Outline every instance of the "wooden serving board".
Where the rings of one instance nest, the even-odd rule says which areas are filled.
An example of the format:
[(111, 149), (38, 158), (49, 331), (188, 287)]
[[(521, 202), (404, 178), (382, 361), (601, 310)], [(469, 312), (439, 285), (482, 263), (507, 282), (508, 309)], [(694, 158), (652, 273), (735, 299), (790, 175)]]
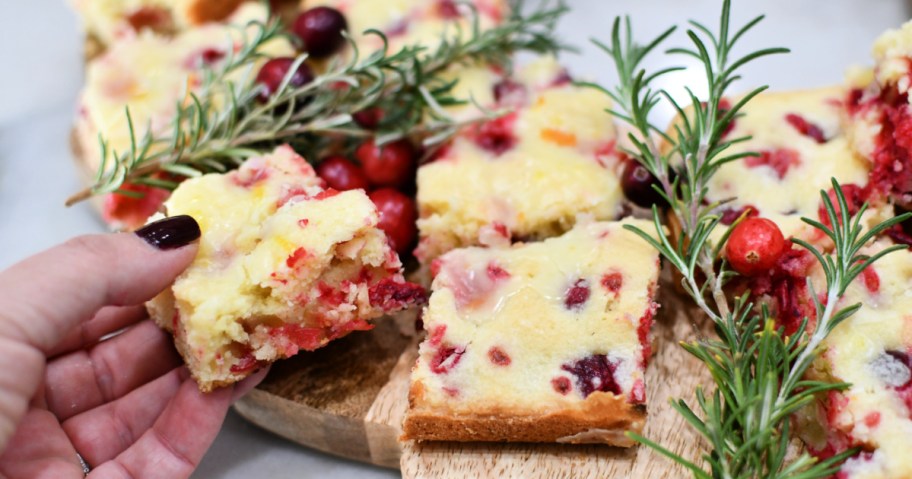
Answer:
[[(457, 476), (480, 478), (656, 478), (669, 479), (689, 476), (684, 469), (646, 447), (623, 448), (589, 445), (480, 444), (451, 443), (417, 444), (400, 443), (401, 424), (406, 412), (410, 370), (417, 356), (418, 338), (413, 314), (379, 321), (372, 331), (356, 333), (331, 343), (326, 348), (275, 364), (265, 381), (236, 404), (235, 409), (249, 421), (299, 444), (345, 458), (401, 470), (404, 478), (439, 478)], [(666, 270), (659, 296), (660, 308), (654, 328), (656, 352), (647, 370), (648, 416), (644, 434), (684, 457), (698, 459), (701, 449), (701, 440), (669, 405), (671, 398), (691, 399), (696, 384), (708, 384), (712, 381), (699, 363), (678, 346), (679, 341), (691, 339), (697, 334), (691, 319), (701, 317), (688, 302), (677, 295)], [(78, 168), (89, 178), (92, 174), (74, 133), (71, 143)], [(93, 202), (100, 212), (101, 202), (94, 197)]]
[[(414, 313), (379, 321), (372, 331), (355, 333), (315, 352), (302, 354), (274, 365), (265, 381), (237, 403), (234, 408), (249, 421), (299, 444), (341, 457), (400, 470), (405, 479), (459, 477), (486, 478), (653, 478), (670, 479), (689, 476), (684, 469), (646, 447), (622, 448), (592, 445), (571, 445), (434, 443), (420, 444), (400, 442), (401, 424), (406, 412), (410, 370), (417, 356), (418, 337)], [(697, 332), (692, 320), (701, 316), (691, 304), (677, 295), (666, 270), (659, 296), (660, 308), (654, 328), (656, 352), (647, 370), (648, 416), (644, 434), (680, 455), (695, 460), (700, 456), (702, 441), (668, 404), (674, 398), (692, 399), (695, 386), (712, 382), (704, 368), (678, 345), (679, 341), (693, 339)], [(91, 175), (77, 137), (73, 135), (71, 141), (77, 165), (88, 179)], [(99, 212), (102, 204), (94, 197)]]
[[(253, 423), (303, 445), (339, 456), (401, 470), (405, 479), (457, 477), (488, 478), (673, 478), (689, 476), (684, 469), (646, 447), (622, 448), (592, 445), (574, 445), (430, 443), (420, 444), (399, 442), (400, 426), (406, 411), (409, 372), (416, 358), (417, 341), (413, 317), (404, 316), (380, 322), (374, 330), (349, 336), (313, 353), (302, 354), (290, 360), (275, 364), (266, 380), (235, 406), (238, 412)], [(648, 417), (644, 434), (691, 460), (699, 458), (702, 441), (669, 405), (671, 398), (692, 399), (695, 385), (711, 383), (700, 364), (677, 345), (679, 341), (693, 338), (696, 333), (690, 318), (699, 318), (690, 305), (676, 295), (670, 285), (660, 291), (661, 308), (654, 328), (656, 353), (647, 371)]]

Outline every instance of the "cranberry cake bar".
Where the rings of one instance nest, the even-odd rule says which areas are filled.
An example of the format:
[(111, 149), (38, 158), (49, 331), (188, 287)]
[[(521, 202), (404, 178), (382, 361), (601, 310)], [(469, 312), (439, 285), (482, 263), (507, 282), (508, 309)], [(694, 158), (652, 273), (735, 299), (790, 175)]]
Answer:
[(709, 182), (708, 199), (715, 201), (732, 199), (723, 215), (723, 223), (730, 224), (749, 207), (750, 214), (773, 220), (787, 238), (792, 236), (815, 241), (818, 231), (801, 221), (801, 217), (818, 218), (821, 204), (820, 191), (832, 188), (830, 179), (834, 177), (843, 185), (865, 186), (869, 169), (864, 159), (854, 154), (844, 134), (840, 123), (843, 107), (844, 89), (835, 87), (803, 91), (772, 93), (762, 93), (749, 102), (726, 135), (728, 139), (749, 136), (750, 140), (732, 146), (725, 154), (753, 151), (760, 154), (756, 157), (748, 157), (723, 165)]
[[(801, 416), (799, 432), (812, 452), (825, 457), (859, 446), (863, 451), (845, 462), (836, 477), (843, 479), (879, 479), (912, 477), (912, 381), (912, 321), (909, 316), (912, 303), (907, 287), (912, 281), (912, 252), (905, 250), (894, 253), (870, 267), (850, 286), (840, 305), (845, 306), (861, 303), (862, 308), (833, 331), (825, 341), (826, 352), (820, 357), (812, 370), (812, 375), (830, 381), (851, 383), (847, 390), (829, 393), (817, 406)], [(872, 255), (886, 244), (872, 246), (867, 253)], [(822, 285), (822, 271), (815, 269), (816, 280)]]
[(612, 117), (604, 111), (611, 106), (607, 96), (593, 89), (573, 86), (567, 74), (553, 58), (542, 58), (521, 69), (515, 78), (479, 80), (476, 85), (488, 83), (492, 109), (511, 109), (511, 113), (493, 120), (466, 128), (436, 155), (435, 160), (420, 167), (417, 174), (420, 242), (415, 254), (424, 264), (455, 247), (508, 243), (514, 239), (540, 239), (559, 235), (573, 227), (579, 215), (589, 215), (598, 220), (615, 219), (621, 211), (622, 195), (618, 178), (618, 158), (615, 148), (616, 137)]
[(429, 335), (420, 346), (418, 361), (412, 373), (408, 412), (404, 425), (405, 438), (415, 440), (494, 441), (632, 444), (623, 432), (642, 430), (646, 414), (645, 369), (651, 350), (649, 331), (657, 306), (654, 302), (659, 265), (657, 253), (649, 244), (623, 226), (629, 223), (647, 230), (653, 225), (640, 219), (623, 222), (583, 222), (562, 236), (539, 242), (495, 248), (473, 247), (453, 250), (434, 261), (432, 293), (422, 321)]
[[(148, 131), (158, 135), (171, 129), (177, 103), (199, 84), (201, 69), (206, 66), (217, 67), (241, 38), (242, 30), (237, 29), (251, 20), (266, 20), (266, 8), (256, 3), (247, 3), (232, 16), (228, 24), (208, 24), (169, 38), (147, 34), (120, 40), (88, 65), (86, 83), (81, 96), (74, 134), (75, 152), (92, 172), (98, 168), (100, 157), (99, 134), (103, 135), (110, 151), (123, 152), (131, 147), (130, 130), (125, 117), (125, 106), (129, 107), (137, 139), (141, 139)], [(141, 200), (121, 195), (107, 195), (103, 210), (106, 221), (118, 227), (134, 228), (143, 224), (157, 209), (164, 197), (162, 191), (128, 184), (126, 188), (146, 194)], [(263, 53), (272, 56), (292, 55), (294, 51), (290, 43), (283, 39), (264, 45)]]
[(168, 215), (189, 214), (199, 222), (202, 233), (199, 252), (191, 266), (177, 278), (172, 287), (147, 305), (155, 322), (174, 333), (176, 344), (203, 392), (243, 379), (260, 365), (296, 354), (300, 350), (312, 350), (353, 331), (371, 329), (368, 320), (424, 302), (425, 290), (403, 280), (401, 263), (378, 225), (377, 209), (362, 190), (340, 192), (325, 188), (309, 164), (285, 145), (265, 156), (249, 159), (239, 170), (225, 174), (210, 174), (183, 182), (165, 204)]

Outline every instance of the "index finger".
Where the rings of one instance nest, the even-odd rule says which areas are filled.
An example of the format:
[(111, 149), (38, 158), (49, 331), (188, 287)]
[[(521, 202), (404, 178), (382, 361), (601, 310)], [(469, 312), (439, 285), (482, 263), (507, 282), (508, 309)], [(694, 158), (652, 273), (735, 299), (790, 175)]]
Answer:
[(191, 243), (201, 235), (197, 223), (190, 216), (176, 216), (151, 224), (134, 234), (129, 233), (82, 236), (25, 260), (0, 273), (0, 335), (29, 344), (46, 353), (82, 322), (90, 318), (103, 306), (135, 305), (151, 299), (169, 284), (189, 265), (196, 253), (196, 245)]

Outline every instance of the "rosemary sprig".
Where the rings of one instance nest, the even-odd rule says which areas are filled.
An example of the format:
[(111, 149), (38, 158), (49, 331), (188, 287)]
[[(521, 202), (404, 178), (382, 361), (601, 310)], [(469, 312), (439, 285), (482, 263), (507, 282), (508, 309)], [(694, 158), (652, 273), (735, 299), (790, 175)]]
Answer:
[[(730, 29), (730, 0), (725, 0), (717, 33), (694, 21), (687, 33), (692, 47), (670, 49), (667, 53), (694, 57), (703, 65), (709, 93), (704, 102), (688, 87), (689, 112), (665, 90), (651, 88), (652, 81), (679, 68), (667, 68), (650, 74), (640, 67), (641, 60), (674, 32), (672, 27), (644, 46), (634, 43), (630, 20), (615, 19), (610, 45), (597, 44), (613, 58), (621, 82), (614, 90), (603, 89), (619, 107), (610, 113), (631, 125), (635, 131), (628, 136), (633, 147), (626, 151), (659, 179), (659, 190), (681, 230), (674, 238), (666, 237), (659, 208), (653, 206), (654, 234), (627, 225), (655, 248), (681, 275), (682, 286), (714, 325), (718, 338), (705, 338), (681, 345), (707, 367), (714, 381), (714, 390), (708, 394), (701, 388), (696, 389), (696, 409), (680, 398), (671, 404), (707, 441), (711, 450), (703, 456), (709, 471), (640, 435), (630, 435), (689, 469), (697, 478), (821, 478), (837, 472), (839, 463), (857, 451), (851, 450), (821, 461), (805, 453), (786, 463), (791, 415), (814, 400), (816, 394), (848, 386), (804, 379), (805, 373), (821, 351), (821, 343), (834, 328), (860, 308), (860, 304), (839, 309), (838, 304), (850, 282), (868, 265), (901, 246), (890, 247), (868, 258), (859, 251), (877, 235), (912, 215), (893, 218), (863, 233), (860, 220), (867, 206), (852, 216), (838, 183), (833, 179), (838, 208), (823, 191), (821, 196), (832, 227), (807, 218), (803, 220), (826, 234), (836, 246), (830, 255), (801, 240), (792, 240), (812, 253), (819, 261), (826, 277), (826, 304), (821, 303), (807, 280), (816, 307), (813, 322), (806, 317), (796, 333), (786, 337), (765, 306), (755, 307), (746, 294), (730, 301), (722, 287), (737, 273), (730, 270), (720, 254), (735, 223), (715, 242), (713, 233), (720, 224), (721, 203), (706, 199), (710, 177), (723, 165), (756, 153), (727, 153), (728, 148), (749, 138), (723, 138), (723, 133), (750, 100), (766, 88), (753, 89), (726, 112), (719, 110), (728, 88), (740, 78), (737, 70), (751, 60), (788, 51), (781, 48), (762, 49), (737, 58), (731, 53), (738, 40), (764, 18), (758, 16), (736, 31)], [(680, 119), (668, 133), (649, 122), (650, 111), (663, 100), (672, 106)]]
[[(228, 58), (218, 70), (205, 70), (198, 90), (187, 93), (187, 100), (176, 105), (172, 131), (159, 136), (149, 132), (138, 138), (128, 109), (126, 115), (132, 143), (126, 152), (111, 151), (104, 138), (100, 138), (102, 159), (94, 185), (68, 199), (68, 206), (97, 194), (119, 192), (124, 183), (141, 184), (170, 190), (178, 185), (168, 177), (193, 177), (210, 172), (223, 172), (236, 167), (251, 156), (267, 151), (279, 143), (290, 143), (311, 158), (328, 143), (339, 139), (374, 136), (382, 143), (406, 136), (419, 137), (427, 147), (444, 141), (466, 123), (452, 119), (443, 107), (466, 102), (453, 96), (456, 81), (446, 79), (444, 73), (454, 65), (485, 63), (508, 68), (515, 52), (553, 53), (567, 48), (554, 37), (555, 24), (568, 9), (561, 0), (554, 2), (544, 0), (529, 12), (523, 0), (513, 0), (509, 19), (494, 27), (482, 30), (476, 12), (467, 31), (457, 30), (443, 36), (435, 49), (411, 45), (391, 53), (384, 35), (372, 29), (365, 33), (380, 36), (385, 47), (363, 57), (352, 40), (353, 53), (348, 60), (337, 60), (311, 82), (296, 88), (290, 85), (291, 76), (307, 55), (299, 55), (280, 88), (264, 104), (257, 101), (261, 88), (249, 79), (263, 45), (283, 35), (278, 21), (250, 24), (254, 34), (245, 34), (240, 52)], [(376, 132), (362, 129), (351, 119), (353, 114), (368, 108), (380, 108), (386, 115)], [(497, 114), (480, 109), (477, 121)], [(232, 79), (240, 72), (245, 73), (240, 81)]]

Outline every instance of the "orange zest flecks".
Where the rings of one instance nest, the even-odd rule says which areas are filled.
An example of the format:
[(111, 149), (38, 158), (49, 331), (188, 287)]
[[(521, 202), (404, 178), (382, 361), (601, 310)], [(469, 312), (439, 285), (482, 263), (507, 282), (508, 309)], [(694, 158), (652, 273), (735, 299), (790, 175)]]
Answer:
[(545, 128), (541, 130), (540, 135), (543, 140), (559, 145), (559, 146), (572, 147), (577, 145), (577, 138), (574, 134), (559, 130), (550, 128)]

